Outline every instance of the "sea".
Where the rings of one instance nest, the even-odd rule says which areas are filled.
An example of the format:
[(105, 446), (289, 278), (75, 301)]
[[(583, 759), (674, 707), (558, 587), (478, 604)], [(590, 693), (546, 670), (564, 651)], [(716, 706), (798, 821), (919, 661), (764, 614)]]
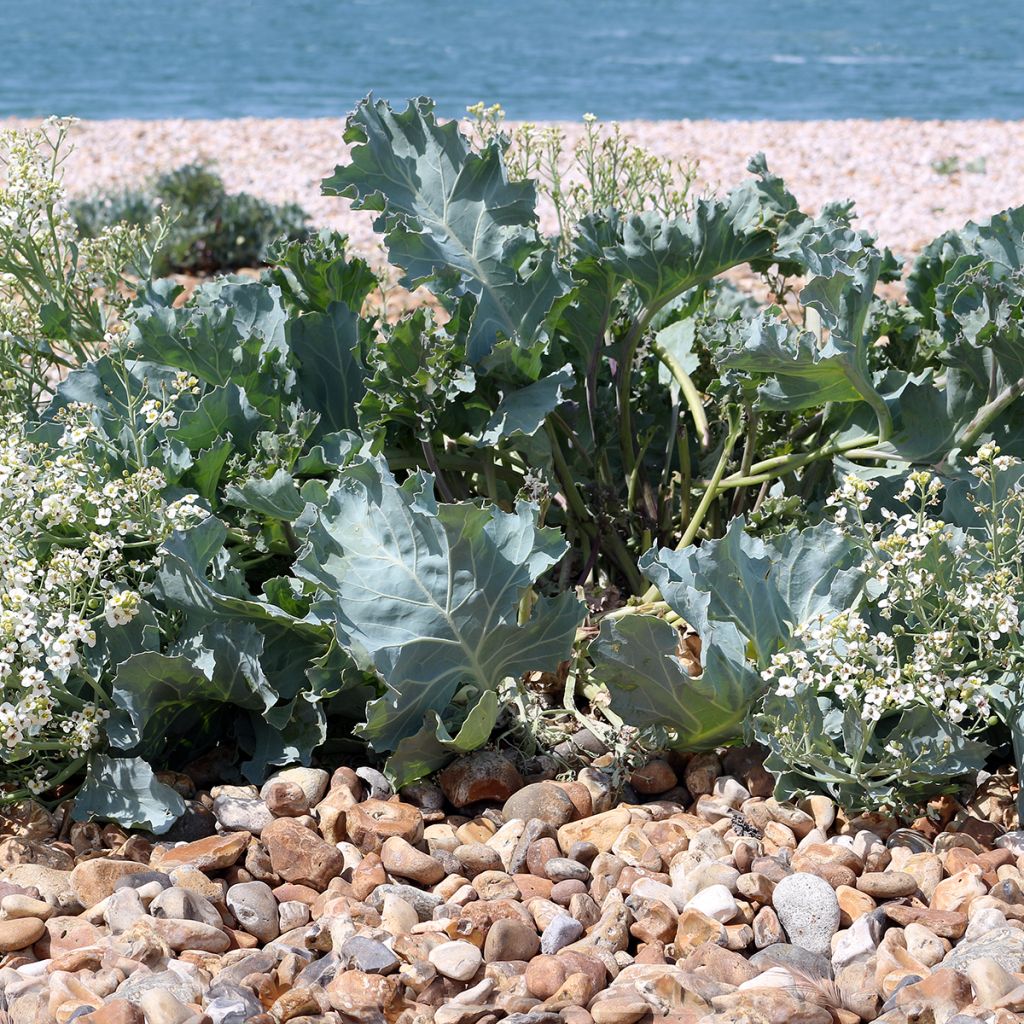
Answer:
[(0, 0), (0, 117), (71, 114), (86, 118), (202, 118), (342, 116), (370, 91), (397, 104), (416, 94), (433, 96), (444, 116), (458, 116), (473, 102), (501, 103), (511, 119), (576, 119), (588, 111), (603, 119), (1024, 118), (1024, 0), (494, 0)]

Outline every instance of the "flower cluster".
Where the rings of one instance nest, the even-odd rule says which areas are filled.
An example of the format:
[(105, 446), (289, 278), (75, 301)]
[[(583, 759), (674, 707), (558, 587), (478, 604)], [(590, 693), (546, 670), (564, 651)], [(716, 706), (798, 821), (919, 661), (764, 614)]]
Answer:
[(60, 447), (55, 450), (26, 439), (23, 420), (13, 417), (0, 441), (0, 761), (8, 764), (2, 782), (39, 793), (97, 744), (108, 709), (97, 645), (99, 630), (123, 628), (141, 612), (144, 592), (158, 563), (157, 545), (178, 525), (187, 525), (206, 515), (192, 494), (169, 505), (160, 495), (166, 484), (162, 473), (152, 467), (112, 474), (93, 443), (98, 435), (84, 406), (72, 410)]
[[(963, 770), (961, 761), (951, 755), (984, 731), (1002, 711), (1004, 684), (1024, 667), (1024, 618), (1024, 465), (987, 443), (965, 460), (974, 488), (959, 484), (971, 516), (956, 528), (941, 517), (949, 483), (926, 471), (910, 473), (895, 496), (895, 509), (875, 501), (878, 482), (848, 476), (830, 500), (834, 520), (863, 553), (865, 584), (855, 607), (796, 626), (789, 648), (775, 654), (761, 675), (772, 687), (761, 726), (763, 734), (772, 736), (782, 759), (810, 778), (827, 773), (820, 750), (826, 748), (834, 779), (865, 793), (884, 783), (890, 796), (928, 781), (939, 784)], [(915, 723), (938, 723), (932, 743), (924, 734), (902, 735), (899, 723), (916, 714)], [(831, 719), (818, 717), (829, 707), (846, 723), (826, 737)]]

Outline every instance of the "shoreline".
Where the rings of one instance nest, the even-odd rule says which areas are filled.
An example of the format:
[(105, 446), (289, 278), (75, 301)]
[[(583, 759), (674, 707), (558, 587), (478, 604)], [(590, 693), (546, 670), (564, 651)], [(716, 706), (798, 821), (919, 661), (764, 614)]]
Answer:
[[(848, 119), (833, 121), (621, 121), (623, 132), (650, 151), (668, 157), (699, 160), (699, 185), (723, 192), (743, 180), (748, 157), (764, 150), (770, 169), (782, 176), (805, 210), (815, 212), (828, 200), (854, 199), (862, 226), (900, 254), (911, 255), (943, 231), (1024, 203), (1024, 121), (976, 120), (938, 121)], [(368, 214), (351, 210), (349, 201), (319, 196), (319, 184), (348, 153), (342, 139), (343, 117), (296, 119), (199, 119), (82, 121), (72, 133), (76, 151), (66, 165), (66, 182), (73, 197), (134, 185), (154, 173), (199, 160), (215, 165), (230, 190), (244, 190), (277, 202), (299, 202), (311, 215), (314, 225), (334, 227), (349, 233), (353, 250), (371, 256), (380, 251)], [(933, 165), (957, 157), (960, 172), (940, 174)], [(24, 118), (3, 118), (0, 129), (38, 123)], [(572, 135), (581, 131), (579, 122), (537, 122), (563, 124)], [(542, 227), (548, 227), (546, 210), (540, 208)]]

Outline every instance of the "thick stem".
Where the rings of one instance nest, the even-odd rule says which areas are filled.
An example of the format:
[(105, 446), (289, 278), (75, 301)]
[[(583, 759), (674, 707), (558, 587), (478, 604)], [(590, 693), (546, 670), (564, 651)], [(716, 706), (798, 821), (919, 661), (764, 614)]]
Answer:
[(682, 395), (692, 416), (696, 432), (702, 449), (706, 450), (710, 443), (710, 431), (701, 396), (690, 376), (683, 367), (665, 347), (654, 340), (652, 344), (652, 351), (668, 370), (679, 386)]

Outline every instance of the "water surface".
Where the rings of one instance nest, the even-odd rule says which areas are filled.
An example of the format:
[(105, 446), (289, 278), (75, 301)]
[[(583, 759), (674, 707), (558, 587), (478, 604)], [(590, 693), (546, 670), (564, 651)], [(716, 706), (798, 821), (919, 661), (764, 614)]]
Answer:
[(1024, 118), (1024, 8), (1019, 0), (916, 0), (412, 0), (36, 0), (0, 0), (0, 116), (71, 113), (84, 117), (304, 117), (341, 115), (370, 90), (396, 101), (417, 94), (433, 95), (446, 115), (457, 115), (476, 100), (500, 101), (514, 119), (578, 118), (586, 110), (605, 118), (944, 118)]

